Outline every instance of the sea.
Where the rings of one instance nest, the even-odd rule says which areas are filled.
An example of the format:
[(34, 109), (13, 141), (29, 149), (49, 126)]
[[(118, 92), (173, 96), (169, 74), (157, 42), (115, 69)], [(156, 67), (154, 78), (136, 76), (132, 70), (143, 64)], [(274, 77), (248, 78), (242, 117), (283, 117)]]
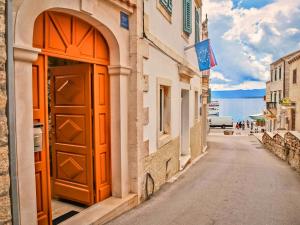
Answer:
[(258, 98), (254, 98), (212, 98), (212, 101), (218, 101), (220, 105), (219, 117), (220, 116), (231, 116), (235, 122), (251, 119), (248, 117), (251, 115), (262, 114), (266, 106), (265, 107), (265, 102), (263, 98), (262, 97)]

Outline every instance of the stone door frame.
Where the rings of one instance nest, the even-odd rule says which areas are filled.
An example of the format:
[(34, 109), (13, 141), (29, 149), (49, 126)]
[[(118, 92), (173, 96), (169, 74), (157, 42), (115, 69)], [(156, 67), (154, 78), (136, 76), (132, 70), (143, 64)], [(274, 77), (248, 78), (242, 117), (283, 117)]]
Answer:
[[(179, 153), (180, 165), (181, 169), (187, 162), (190, 158), (191, 157), (190, 140), (190, 103), (190, 92), (191, 88), (190, 84), (181, 82), (180, 85), (180, 100), (181, 98), (180, 105), (180, 149)], [(187, 118), (183, 118), (184, 115), (182, 115), (183, 100), (182, 95), (183, 92), (186, 92), (187, 101), (188, 107), (185, 107)], [(184, 134), (183, 133), (183, 128), (182, 126), (183, 122), (188, 123), (186, 124), (188, 127), (188, 132)], [(183, 137), (184, 138), (185, 138), (187, 142), (188, 148), (186, 149), (182, 149), (183, 142), (182, 144)], [(182, 120), (185, 119), (184, 121)]]
[[(17, 164), (18, 186), (19, 212), (20, 224), (37, 224), (36, 205), (35, 180), (34, 173), (33, 128), (32, 89), (32, 64), (36, 59), (41, 50), (32, 47), (32, 38), (35, 19), (43, 12), (49, 10), (54, 10), (74, 15), (86, 21), (98, 29), (107, 41), (110, 51), (110, 64), (109, 68), (110, 82), (111, 120), (111, 140), (115, 140), (111, 144), (112, 180), (112, 196), (122, 198), (129, 194), (128, 149), (127, 139), (128, 124), (127, 120), (128, 108), (128, 76), (131, 72), (129, 65), (127, 54), (129, 51), (129, 44), (127, 43), (123, 33), (120, 34), (120, 28), (105, 16), (107, 14), (105, 7), (97, 6), (86, 8), (87, 1), (81, 0), (73, 0), (72, 3), (67, 0), (55, 0), (51, 1), (43, 0), (36, 4), (35, 0), (24, 0), (16, 13), (14, 32), (15, 37), (14, 42), (14, 58), (15, 80), (16, 134), (15, 139), (17, 156), (16, 160)], [(94, 11), (86, 13), (89, 9)]]

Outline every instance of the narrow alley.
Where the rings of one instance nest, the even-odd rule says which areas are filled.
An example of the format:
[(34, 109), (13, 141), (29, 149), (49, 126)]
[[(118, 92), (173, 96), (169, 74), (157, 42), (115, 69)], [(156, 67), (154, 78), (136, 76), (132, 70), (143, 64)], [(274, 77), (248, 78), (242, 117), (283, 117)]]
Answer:
[(294, 225), (300, 224), (299, 212), (300, 210), (300, 176), (285, 163), (281, 161), (272, 154), (263, 148), (259, 141), (254, 136), (224, 136), (219, 133), (213, 133), (208, 137), (209, 145), (208, 154), (194, 165), (173, 184), (167, 184), (148, 201), (136, 208), (107, 224), (110, 225), (193, 225), (220, 224), (224, 225), (243, 224), (264, 224), (281, 225), (285, 224)]

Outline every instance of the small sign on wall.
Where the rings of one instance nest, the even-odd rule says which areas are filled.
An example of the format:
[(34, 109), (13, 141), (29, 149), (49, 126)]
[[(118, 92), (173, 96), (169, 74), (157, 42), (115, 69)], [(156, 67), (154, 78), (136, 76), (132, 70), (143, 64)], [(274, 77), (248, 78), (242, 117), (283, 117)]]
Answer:
[(129, 28), (129, 17), (126, 13), (122, 12), (120, 12), (120, 26), (128, 30)]

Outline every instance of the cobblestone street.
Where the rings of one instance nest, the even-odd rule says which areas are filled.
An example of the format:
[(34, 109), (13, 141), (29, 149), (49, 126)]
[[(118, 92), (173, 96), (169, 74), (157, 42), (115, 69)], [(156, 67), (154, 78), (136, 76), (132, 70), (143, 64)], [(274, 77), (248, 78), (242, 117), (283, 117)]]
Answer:
[(226, 225), (240, 225), (244, 224), (255, 225), (300, 225), (300, 176), (288, 166), (285, 162), (281, 161), (262, 147), (259, 141), (253, 136), (223, 136), (219, 133), (214, 133), (209, 136), (209, 145), (208, 154), (195, 164), (174, 183), (166, 185), (149, 200), (135, 209), (107, 224), (112, 225), (199, 225), (213, 224)]

